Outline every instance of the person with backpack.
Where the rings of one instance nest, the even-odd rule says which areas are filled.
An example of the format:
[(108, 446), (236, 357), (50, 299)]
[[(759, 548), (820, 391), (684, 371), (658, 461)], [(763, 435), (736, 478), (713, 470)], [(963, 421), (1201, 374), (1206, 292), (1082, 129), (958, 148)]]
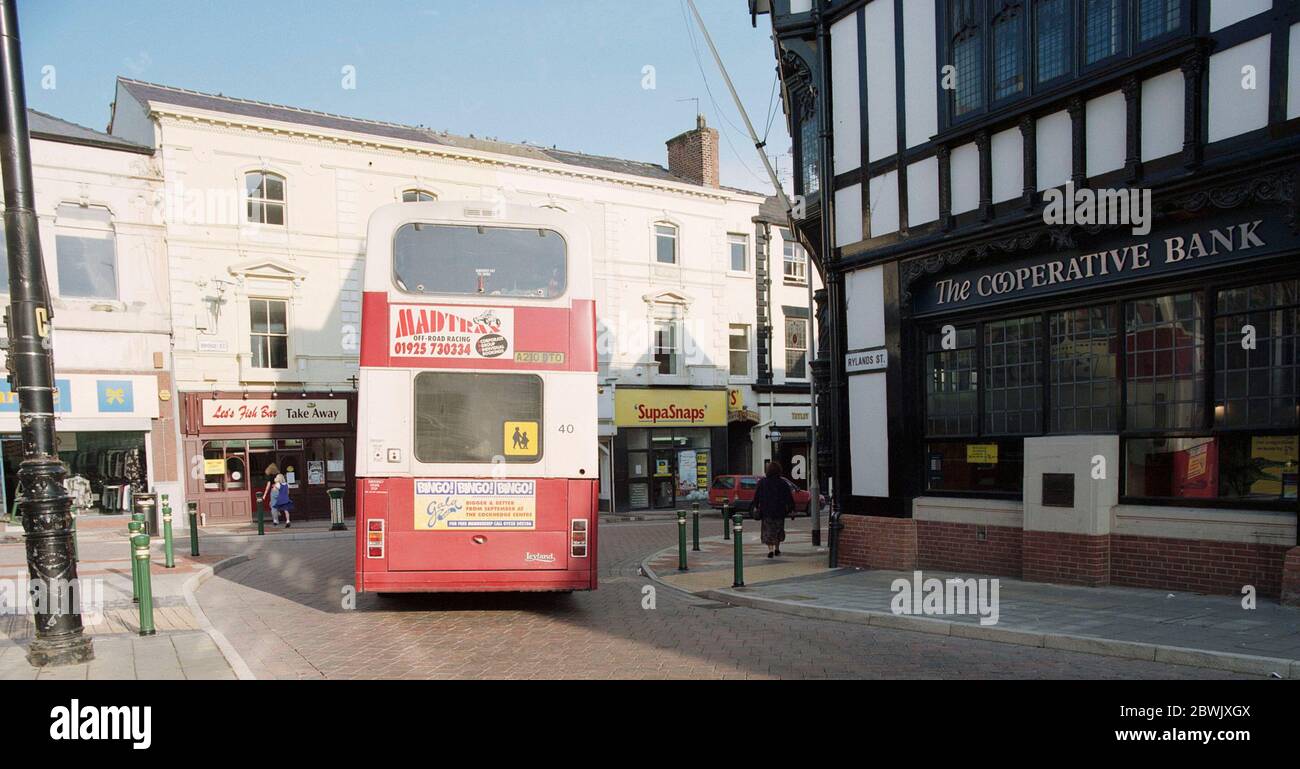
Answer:
[(285, 528), (291, 528), (290, 515), (293, 509), (293, 505), (289, 495), (289, 486), (283, 474), (276, 474), (272, 495), (273, 503), (272, 502), (273, 518), (278, 518), (279, 513), (284, 516)]

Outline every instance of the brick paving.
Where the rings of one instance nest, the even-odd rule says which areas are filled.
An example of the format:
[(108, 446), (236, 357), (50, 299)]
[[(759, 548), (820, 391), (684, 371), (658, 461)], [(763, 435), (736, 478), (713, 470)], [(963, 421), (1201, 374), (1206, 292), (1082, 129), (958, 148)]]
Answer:
[(178, 539), (174, 568), (165, 569), (161, 539), (153, 541), (150, 572), (154, 599), (153, 621), (157, 635), (141, 638), (139, 607), (133, 603), (128, 546), (122, 527), (127, 517), (114, 515), (110, 520), (92, 519), (80, 530), (78, 576), (82, 581), (82, 615), (84, 631), (92, 638), (95, 658), (91, 663), (55, 668), (35, 669), (26, 662), (26, 648), (35, 634), (31, 615), (15, 611), (14, 602), (26, 599), (26, 557), (21, 535), (7, 534), (0, 542), (0, 581), (6, 586), (0, 620), (0, 680), (197, 679), (235, 679), (236, 673), (210, 635), (202, 629), (183, 596), (185, 583), (221, 556), (189, 557), (187, 540)]
[[(723, 679), (892, 678), (1223, 678), (1231, 675), (1212, 670), (910, 632), (778, 614), (722, 604), (652, 584), (638, 572), (640, 560), (675, 542), (675, 521), (611, 523), (600, 531), (601, 589), (567, 595), (521, 594), (357, 596), (354, 610), (342, 607), (352, 577), (353, 547), (351, 539), (271, 540), (244, 546), (229, 542), (229, 553), (249, 553), (251, 560), (222, 571), (196, 592), (204, 612), (259, 678)], [(643, 608), (647, 588), (653, 588), (654, 609)], [(214, 538), (211, 551), (224, 546)]]

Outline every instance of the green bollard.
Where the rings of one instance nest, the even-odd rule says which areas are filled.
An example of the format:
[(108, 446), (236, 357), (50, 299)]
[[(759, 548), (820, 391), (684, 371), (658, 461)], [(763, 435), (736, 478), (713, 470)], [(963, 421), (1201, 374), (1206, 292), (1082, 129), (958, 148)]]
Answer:
[[(257, 532), (258, 536), (264, 536), (265, 505), (259, 503), (257, 513)], [(267, 502), (269, 505), (269, 500)]]
[(697, 507), (692, 513), (693, 543), (692, 550), (697, 552), (700, 551), (700, 515)]
[(140, 575), (139, 595), (140, 613), (140, 636), (147, 636), (155, 634), (150, 573), (150, 552), (149, 537), (142, 532), (135, 535), (132, 539), (132, 551), (137, 573)]
[(200, 556), (199, 545), (198, 530), (197, 511), (198, 505), (197, 501), (187, 501), (190, 542), (191, 556)]
[(730, 523), (731, 519), (730, 506), (728, 503), (724, 503), (722, 507), (723, 540), (730, 540)]
[(140, 598), (139, 589), (140, 578), (139, 578), (137, 561), (134, 556), (134, 540), (136, 536), (142, 534), (143, 525), (140, 521), (132, 520), (128, 524), (128, 533), (129, 553), (131, 568), (131, 574), (133, 593), (133, 602), (139, 602)]
[(733, 518), (735, 535), (734, 544), (734, 577), (733, 588), (744, 586), (743, 573), (743, 517), (740, 513), (736, 513)]
[(687, 571), (686, 530), (686, 518), (684, 510), (677, 510), (679, 541), (679, 571)]
[(174, 553), (174, 540), (171, 508), (169, 502), (169, 495), (164, 494), (162, 497), (162, 517), (164, 541), (165, 568), (175, 568)]

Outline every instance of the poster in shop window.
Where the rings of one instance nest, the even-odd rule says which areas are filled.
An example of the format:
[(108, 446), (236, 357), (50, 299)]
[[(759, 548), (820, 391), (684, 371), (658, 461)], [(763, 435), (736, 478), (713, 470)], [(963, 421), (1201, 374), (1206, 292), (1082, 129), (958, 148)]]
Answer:
[(1265, 477), (1255, 481), (1250, 488), (1250, 494), (1277, 498), (1295, 499), (1297, 494), (1297, 462), (1300, 457), (1300, 440), (1293, 436), (1254, 436), (1251, 440), (1251, 458), (1258, 472)]
[(325, 470), (323, 461), (317, 461), (313, 460), (308, 462), (308, 485), (323, 485), (325, 482)]

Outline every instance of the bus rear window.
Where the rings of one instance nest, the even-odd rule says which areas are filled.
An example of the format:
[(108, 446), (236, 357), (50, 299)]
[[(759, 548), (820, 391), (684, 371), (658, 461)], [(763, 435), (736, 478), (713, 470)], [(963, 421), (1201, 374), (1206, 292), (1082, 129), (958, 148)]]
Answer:
[(407, 293), (437, 295), (470, 295), (553, 298), (565, 293), (567, 279), (566, 243), (558, 232), (544, 229), (410, 223), (399, 228), (394, 235), (394, 279), (398, 288)]
[(415, 376), (414, 420), (415, 457), (421, 463), (482, 463), (505, 462), (522, 463), (537, 462), (542, 456), (542, 403), (543, 387), (541, 377), (529, 374), (496, 374), (423, 372)]

